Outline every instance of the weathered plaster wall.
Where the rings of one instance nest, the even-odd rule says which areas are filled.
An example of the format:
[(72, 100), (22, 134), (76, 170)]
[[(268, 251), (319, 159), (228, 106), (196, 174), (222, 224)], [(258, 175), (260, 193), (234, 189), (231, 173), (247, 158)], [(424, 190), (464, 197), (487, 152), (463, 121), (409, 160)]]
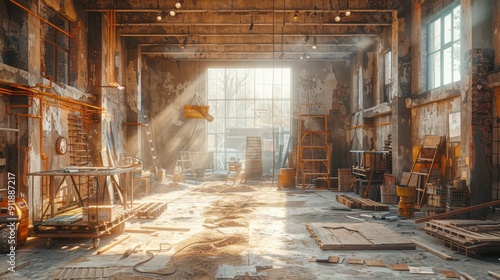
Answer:
[[(81, 3), (77, 1), (51, 2), (51, 7), (67, 16), (70, 21), (71, 46), (70, 55), (70, 81), (68, 85), (52, 83), (42, 75), (42, 62), (43, 54), (40, 47), (44, 43), (40, 32), (42, 23), (39, 18), (31, 15), (8, 1), (1, 1), (0, 6), (0, 82), (4, 84), (18, 84), (28, 87), (33, 87), (35, 91), (43, 91), (62, 97), (90, 103), (96, 101), (95, 95), (89, 94), (88, 84), (87, 45), (87, 19)], [(14, 136), (4, 132), (0, 132), (0, 150), (9, 150), (9, 168), (15, 170), (19, 158), (20, 172), (18, 176), (18, 190), (20, 194), (25, 194), (30, 204), (30, 208), (40, 209), (40, 188), (36, 187), (40, 185), (39, 177), (26, 177), (25, 173), (51, 169), (56, 169), (68, 166), (70, 162), (70, 154), (57, 155), (55, 145), (56, 139), (60, 136), (69, 137), (67, 118), (70, 110), (43, 101), (37, 97), (33, 98), (1, 95), (0, 108), (6, 108), (10, 105), (22, 105), (22, 108), (1, 109), (0, 118), (0, 126), (11, 128), (19, 127), (19, 157), (11, 151), (17, 151)], [(48, 8), (44, 2), (33, 0), (21, 2), (25, 7), (42, 15), (44, 10)], [(69, 199), (74, 198), (70, 188), (63, 184), (61, 193)], [(39, 211), (31, 211), (32, 218), (40, 214)], [(28, 196), (28, 185), (31, 191)]]
[[(148, 109), (151, 117), (150, 122), (155, 138), (157, 153), (161, 167), (170, 171), (174, 168), (179, 151), (203, 151), (205, 147), (205, 135), (204, 131), (206, 120), (186, 119), (182, 116), (184, 105), (191, 104), (195, 94), (205, 101), (205, 80), (206, 64), (192, 61), (175, 61), (146, 58), (142, 67), (142, 75), (143, 107)], [(143, 152), (144, 157), (149, 156)]]

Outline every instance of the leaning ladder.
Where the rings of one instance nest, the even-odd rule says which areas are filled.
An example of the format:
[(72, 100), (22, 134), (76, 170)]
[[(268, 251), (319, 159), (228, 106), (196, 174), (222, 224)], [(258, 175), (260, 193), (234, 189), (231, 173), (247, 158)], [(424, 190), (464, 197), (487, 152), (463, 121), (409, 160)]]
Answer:
[(143, 114), (144, 121), (144, 125), (143, 125), (148, 142), (148, 145), (152, 159), (153, 169), (154, 174), (157, 175), (158, 173), (158, 161), (155, 144), (154, 141), (151, 129), (149, 125), (148, 117), (146, 113)]

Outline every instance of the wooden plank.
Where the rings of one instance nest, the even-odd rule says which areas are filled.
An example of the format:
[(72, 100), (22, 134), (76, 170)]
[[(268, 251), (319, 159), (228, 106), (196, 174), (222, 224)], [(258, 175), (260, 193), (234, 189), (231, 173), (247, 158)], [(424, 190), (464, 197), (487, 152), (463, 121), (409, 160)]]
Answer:
[(97, 254), (101, 254), (112, 248), (117, 245), (130, 238), (132, 236), (130, 235), (125, 235), (123, 236), (122, 236), (117, 240), (105, 246), (101, 249), (97, 251)]
[(409, 269), (410, 273), (417, 274), (435, 274), (435, 273), (431, 267), (409, 267)]
[(459, 272), (461, 276), (462, 276), (467, 280), (476, 280), (475, 278), (464, 272)]
[(445, 260), (454, 260), (454, 258), (453, 257), (437, 251), (421, 243), (414, 240), (411, 240), (416, 246), (439, 257)]
[(494, 278), (495, 279), (500, 279), (500, 273), (491, 271), (488, 271), (488, 275)]
[(372, 260), (368, 259), (369, 260), (364, 260), (365, 264), (368, 266), (382, 267), (386, 267), (386, 265), (384, 261), (379, 259)]
[(440, 272), (447, 278), (459, 278), (458, 274), (454, 271), (449, 270), (445, 270)]
[(364, 264), (364, 260), (363, 259), (353, 258), (348, 258), (347, 261), (348, 264), (356, 264), (361, 265), (359, 264)]
[(388, 267), (392, 269), (390, 270), (399, 271), (408, 271), (409, 269), (409, 267), (405, 264), (389, 264)]
[(440, 219), (448, 217), (459, 214), (461, 214), (485, 208), (498, 205), (500, 204), (500, 200), (496, 200), (496, 201), (489, 202), (480, 204), (473, 206), (455, 210), (449, 212), (438, 214), (431, 216), (418, 219), (417, 219), (413, 222), (416, 224), (436, 219)]
[(139, 228), (144, 229), (158, 230), (167, 231), (177, 231), (186, 232), (190, 231), (190, 228), (177, 228), (173, 227), (155, 226), (142, 226)]

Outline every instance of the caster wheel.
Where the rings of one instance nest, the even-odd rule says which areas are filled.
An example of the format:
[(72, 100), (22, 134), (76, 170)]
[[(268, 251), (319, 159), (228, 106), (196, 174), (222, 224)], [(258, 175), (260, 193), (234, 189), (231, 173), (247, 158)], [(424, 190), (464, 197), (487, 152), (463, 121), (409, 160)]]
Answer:
[(51, 238), (48, 238), (47, 241), (46, 246), (49, 250), (52, 246), (53, 242)]
[(92, 239), (93, 247), (94, 249), (98, 248), (100, 242), (100, 238), (94, 238)]

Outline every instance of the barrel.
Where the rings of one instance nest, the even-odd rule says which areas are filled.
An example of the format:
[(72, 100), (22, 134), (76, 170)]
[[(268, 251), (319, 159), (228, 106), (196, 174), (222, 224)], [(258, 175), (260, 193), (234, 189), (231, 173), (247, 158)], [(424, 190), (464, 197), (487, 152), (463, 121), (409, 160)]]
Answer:
[(295, 182), (295, 169), (293, 168), (282, 168), (280, 169), (280, 173), (278, 176), (278, 184), (280, 188), (292, 188), (296, 187)]
[(351, 188), (351, 177), (352, 177), (351, 173), (351, 169), (338, 169), (338, 177), (339, 191), (347, 192), (348, 191), (352, 191)]
[(399, 198), (398, 209), (399, 207), (399, 215), (405, 217), (412, 217), (414, 216), (416, 197), (416, 187), (414, 186), (397, 186), (396, 189), (396, 193)]
[(398, 199), (396, 193), (396, 186), (392, 185), (388, 186), (382, 185), (380, 186), (381, 202), (381, 203), (386, 204), (394, 204), (398, 203)]

